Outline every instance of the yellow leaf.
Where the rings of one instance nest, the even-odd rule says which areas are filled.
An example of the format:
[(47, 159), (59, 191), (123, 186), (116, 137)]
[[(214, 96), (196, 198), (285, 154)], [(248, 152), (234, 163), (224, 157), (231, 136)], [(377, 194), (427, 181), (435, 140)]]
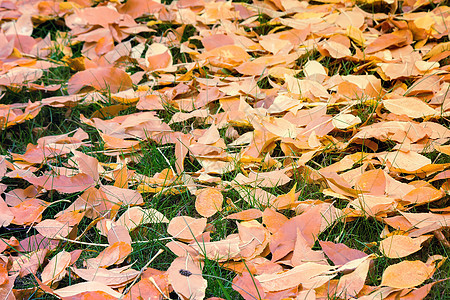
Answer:
[(362, 47), (364, 46), (366, 41), (361, 30), (358, 28), (354, 27), (350, 25), (350, 26), (347, 27), (347, 31), (346, 32), (347, 36), (360, 46)]

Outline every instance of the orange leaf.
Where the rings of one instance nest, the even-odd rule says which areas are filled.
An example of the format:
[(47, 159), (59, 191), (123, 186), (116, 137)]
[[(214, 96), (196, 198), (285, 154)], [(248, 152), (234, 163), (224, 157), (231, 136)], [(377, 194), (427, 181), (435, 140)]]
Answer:
[(435, 201), (440, 199), (445, 196), (444, 192), (433, 187), (432, 187), (422, 186), (424, 187), (419, 187), (411, 191), (405, 195), (402, 199), (402, 201), (405, 201), (409, 203), (407, 204), (421, 205)]
[(270, 208), (266, 208), (263, 213), (262, 218), (263, 222), (271, 233), (274, 233), (278, 231), (288, 220), (288, 218), (282, 214), (277, 212), (274, 210)]
[(262, 217), (263, 214), (262, 214), (261, 210), (255, 209), (248, 209), (246, 210), (228, 215), (229, 216), (224, 217), (224, 219), (234, 219), (238, 220), (247, 221), (255, 219)]
[(180, 216), (172, 219), (168, 226), (167, 232), (172, 236), (179, 239), (186, 240), (192, 240), (201, 234), (202, 234), (206, 226), (207, 219), (205, 218), (196, 219), (188, 216)]
[(0, 285), (0, 295), (1, 299), (10, 300), (15, 300), (17, 299), (14, 295), (13, 291), (15, 279), (19, 275), (17, 274), (13, 275), (8, 277), (6, 274), (7, 277), (4, 283)]
[(59, 281), (65, 277), (66, 273), (66, 268), (70, 265), (71, 259), (71, 254), (63, 250), (51, 259), (42, 272), (41, 276), (42, 278), (42, 283), (46, 285), (50, 285)]
[(299, 286), (301, 284), (303, 288), (308, 289), (318, 287), (332, 279), (336, 274), (327, 275), (332, 267), (327, 265), (320, 264), (309, 262), (307, 262), (287, 271), (273, 274), (264, 274), (256, 276), (255, 277), (260, 283), (264, 290), (269, 291), (279, 291)]
[(140, 207), (130, 207), (120, 216), (116, 222), (116, 224), (121, 225), (128, 229), (128, 231), (131, 231), (143, 224), (156, 223), (169, 223), (168, 219), (162, 214), (156, 210), (152, 208), (147, 209), (143, 209)]
[(274, 208), (278, 210), (287, 209), (291, 207), (295, 201), (296, 201), (297, 197), (295, 192), (297, 184), (294, 184), (293, 188), (286, 194), (280, 195), (272, 202)]
[(110, 203), (121, 205), (136, 205), (143, 204), (143, 200), (142, 196), (138, 191), (130, 189), (117, 187), (110, 185), (104, 185), (99, 189), (104, 192)]
[(14, 219), (14, 215), (10, 209), (10, 207), (6, 204), (4, 200), (0, 198), (0, 226), (4, 227), (9, 226), (12, 220)]
[[(71, 296), (66, 296), (62, 299), (67, 300), (117, 300), (117, 297), (114, 296), (107, 292), (103, 291), (86, 291), (88, 292), (84, 292)], [(62, 2), (65, 3), (67, 2)]]
[(167, 299), (169, 294), (172, 290), (172, 287), (169, 285), (167, 272), (163, 272), (152, 268), (148, 268), (141, 274), (141, 280), (137, 284), (133, 285), (129, 292), (123, 299), (126, 300), (137, 300), (148, 299), (154, 300), (161, 299), (162, 296), (166, 296)]
[(112, 245), (117, 242), (124, 242), (130, 244), (132, 242), (128, 229), (123, 226), (120, 225), (116, 226), (113, 225), (108, 232), (107, 236), (109, 245)]
[(131, 269), (106, 269), (102, 268), (92, 269), (84, 269), (72, 268), (73, 272), (79, 276), (83, 279), (87, 281), (92, 281), (99, 282), (113, 288), (123, 287), (127, 284), (134, 280), (140, 273), (139, 271)]
[(45, 175), (38, 177), (25, 177), (25, 179), (32, 184), (38, 186), (45, 188), (47, 190), (55, 190), (62, 193), (70, 193), (79, 192), (87, 189), (95, 185), (93, 178), (86, 174), (82, 173), (70, 177), (63, 175), (51, 176), (53, 175)]
[(403, 45), (408, 41), (408, 34), (411, 35), (411, 32), (408, 30), (401, 30), (388, 34), (384, 34), (379, 37), (371, 43), (369, 45), (365, 50), (365, 53), (369, 54), (372, 53), (382, 50), (394, 45), (398, 46)]
[(39, 233), (45, 237), (52, 239), (57, 239), (60, 237), (67, 237), (69, 234), (71, 229), (68, 225), (67, 223), (62, 223), (58, 221), (50, 219), (46, 219), (41, 222), (35, 226), (34, 227)]
[[(54, 290), (54, 293), (62, 298), (66, 299), (114, 299), (121, 298), (122, 294), (103, 284), (98, 282), (84, 282), (75, 284), (62, 288)], [(80, 295), (80, 298), (68, 298), (84, 293), (86, 293), (82, 296)], [(104, 296), (102, 295), (106, 294), (104, 298), (99, 296)], [(85, 298), (85, 295), (90, 295)], [(92, 293), (92, 298), (90, 297)]]
[(88, 86), (100, 91), (105, 91), (113, 93), (126, 90), (132, 87), (132, 82), (130, 76), (124, 71), (120, 69), (113, 67), (100, 67), (93, 69), (88, 69), (77, 73), (70, 78), (68, 82), (68, 91), (70, 94), (74, 94), (80, 91), (84, 87)]
[(189, 246), (194, 249), (203, 256), (211, 260), (222, 262), (238, 257), (241, 251), (240, 247), (241, 240), (236, 234), (232, 234), (223, 240), (211, 242), (194, 242)]
[(14, 207), (10, 207), (10, 211), (14, 214), (14, 218), (11, 222), (12, 224), (21, 225), (28, 225), (34, 222), (40, 222), (42, 218), (42, 213), (46, 208), (49, 203), (36, 198), (33, 198), (22, 202)]
[(366, 259), (352, 272), (348, 274), (343, 275), (339, 280), (337, 291), (336, 295), (346, 295), (349, 297), (354, 297), (363, 289), (366, 278), (370, 267), (371, 259)]
[(254, 276), (247, 272), (243, 272), (242, 275), (236, 276), (233, 280), (233, 289), (239, 292), (240, 295), (246, 300), (265, 299), (265, 293), (262, 286), (259, 282)]
[(129, 0), (124, 4), (119, 6), (118, 11), (123, 14), (126, 14), (130, 16), (134, 19), (139, 17), (143, 15), (153, 14), (159, 12), (164, 6), (160, 3), (150, 0)]
[(0, 264), (0, 286), (6, 283), (7, 283), (8, 279), (8, 272), (4, 265), (2, 264)]
[(86, 260), (87, 265), (91, 268), (107, 267), (115, 264), (119, 264), (123, 262), (128, 256), (132, 251), (131, 245), (125, 242), (120, 241), (113, 244), (105, 249), (97, 255), (97, 257)]
[(386, 238), (380, 242), (380, 251), (386, 256), (390, 258), (401, 258), (407, 256), (420, 250), (421, 248), (420, 244), (430, 237), (423, 236), (419, 238), (414, 239), (410, 237), (402, 235), (393, 235)]
[(423, 118), (429, 116), (433, 116), (439, 114), (435, 110), (425, 103), (418, 98), (412, 97), (403, 97), (399, 98), (394, 98), (382, 100), (384, 107), (391, 112), (400, 115), (406, 115), (411, 118)]
[(199, 59), (206, 59), (213, 65), (219, 67), (228, 68), (237, 66), (249, 60), (250, 56), (242, 47), (235, 45), (225, 45), (211, 50), (204, 53), (198, 56)]
[(241, 240), (240, 248), (241, 250), (241, 254), (244, 259), (251, 259), (260, 254), (266, 247), (269, 241), (270, 235), (268, 230), (261, 224), (257, 220), (253, 220), (249, 221), (238, 223), (239, 236)]
[(421, 284), (427, 279), (430, 273), (429, 267), (424, 263), (420, 261), (416, 260), (417, 261), (404, 261), (387, 267), (383, 274), (382, 279), (381, 285), (390, 287), (403, 289), (407, 288), (411, 288)]
[(80, 173), (84, 173), (92, 177), (95, 182), (98, 182), (99, 178), (99, 164), (97, 159), (91, 156), (89, 156), (79, 151), (73, 150), (74, 156), (73, 158), (76, 162), (80, 171)]
[(343, 265), (350, 261), (365, 257), (367, 254), (359, 250), (350, 248), (344, 244), (340, 243), (336, 244), (332, 242), (328, 241), (319, 241), (320, 246), (330, 260), (336, 265)]
[(195, 207), (197, 211), (201, 216), (205, 217), (209, 217), (213, 215), (218, 211), (222, 211), (223, 197), (221, 192), (214, 188), (208, 188), (201, 190), (196, 199), (195, 203)]
[(202, 276), (202, 272), (195, 261), (189, 256), (184, 257), (179, 257), (174, 260), (167, 271), (168, 273), (168, 278), (169, 282), (172, 286), (176, 293), (180, 295), (182, 298), (186, 298), (195, 300), (199, 300), (205, 298), (205, 291), (207, 286), (207, 282)]
[(309, 247), (312, 247), (320, 231), (321, 221), (321, 217), (320, 206), (315, 206), (298, 216), (294, 217), (283, 224), (275, 233), (272, 237), (269, 243), (269, 246), (272, 253), (272, 261), (277, 261), (294, 250), (296, 237), (297, 237), (297, 230), (301, 231), (306, 243)]

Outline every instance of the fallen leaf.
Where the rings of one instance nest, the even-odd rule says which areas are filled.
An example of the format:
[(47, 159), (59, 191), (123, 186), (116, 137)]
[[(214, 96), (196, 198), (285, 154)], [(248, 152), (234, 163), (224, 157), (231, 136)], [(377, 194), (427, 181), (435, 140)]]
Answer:
[(265, 249), (268, 244), (269, 240), (269, 231), (260, 223), (255, 220), (252, 220), (239, 223), (238, 224), (239, 235), (241, 242), (239, 246), (240, 250), (240, 253), (244, 259), (251, 259), (260, 254)]
[(121, 298), (122, 294), (103, 284), (98, 282), (83, 282), (75, 284), (62, 288), (54, 290), (54, 293), (60, 297), (65, 298), (72, 297), (84, 293), (89, 294), (87, 293), (93, 292), (94, 295), (99, 292), (98, 296), (102, 296), (102, 292), (109, 296), (106, 297), (110, 297)]
[(192, 248), (202, 255), (202, 256), (212, 260), (221, 262), (229, 260), (235, 258), (240, 257), (241, 250), (240, 245), (242, 240), (236, 235), (229, 235), (226, 239), (212, 242), (203, 242), (199, 243), (195, 242), (189, 245)]
[(113, 244), (109, 246), (97, 255), (97, 257), (91, 258), (86, 260), (88, 267), (94, 269), (107, 267), (115, 264), (119, 264), (123, 262), (128, 256), (132, 251), (131, 245), (125, 242), (120, 241)]
[(138, 276), (139, 276), (140, 272), (132, 269), (127, 269), (123, 270), (117, 269), (112, 269), (110, 270), (102, 268), (94, 269), (85, 269), (71, 268), (74, 273), (83, 279), (89, 282), (98, 282), (110, 287), (114, 288), (118, 288), (123, 287), (127, 284), (131, 282)]
[(246, 210), (228, 215), (229, 216), (223, 217), (226, 219), (235, 219), (245, 221), (253, 220), (259, 218), (263, 216), (263, 213), (260, 211), (262, 210), (254, 209), (248, 209)]
[(336, 265), (343, 265), (351, 261), (367, 256), (367, 254), (359, 250), (350, 248), (342, 243), (335, 244), (335, 243), (328, 241), (319, 241), (320, 246), (329, 259)]
[(53, 175), (46, 175), (38, 177), (24, 177), (27, 181), (34, 185), (42, 187), (47, 190), (55, 190), (62, 193), (71, 193), (83, 191), (95, 185), (93, 178), (86, 174), (81, 173), (70, 177), (63, 175), (51, 176)]
[(120, 69), (113, 67), (99, 67), (101, 68), (90, 69), (79, 72), (74, 75), (69, 79), (68, 84), (68, 90), (69, 94), (74, 94), (78, 92), (83, 88), (87, 86), (92, 87), (97, 90), (109, 92), (114, 93), (126, 90), (132, 87), (132, 82), (130, 76), (124, 71)]
[(202, 272), (196, 263), (189, 255), (185, 257), (179, 257), (174, 260), (171, 264), (168, 270), (168, 279), (173, 288), (177, 294), (183, 297), (190, 299), (203, 299), (205, 296), (205, 291), (207, 286), (207, 282), (202, 276)]
[(421, 248), (421, 244), (425, 240), (429, 238), (425, 237), (417, 238), (414, 239), (410, 237), (402, 235), (393, 235), (384, 239), (380, 243), (380, 250), (386, 257), (393, 258), (400, 258), (405, 257), (420, 250)]
[(243, 272), (242, 275), (237, 275), (233, 280), (233, 289), (239, 292), (239, 293), (245, 300), (264, 299), (265, 297), (265, 293), (262, 286), (256, 278), (248, 272)]
[(132, 240), (131, 237), (127, 228), (121, 225), (115, 226), (113, 225), (108, 232), (107, 236), (109, 245), (112, 245), (117, 242), (124, 242), (128, 244), (132, 244)]
[(347, 297), (355, 297), (363, 289), (372, 259), (365, 259), (355, 270), (348, 274), (344, 274), (339, 280), (336, 292), (339, 295), (344, 295)]
[(420, 261), (416, 260), (417, 261), (403, 261), (399, 263), (392, 265), (388, 266), (385, 270), (383, 274), (381, 285), (396, 288), (411, 288), (421, 284), (427, 279), (430, 272), (429, 267), (424, 263)]
[(128, 231), (132, 231), (139, 226), (144, 224), (155, 223), (168, 223), (169, 221), (163, 214), (156, 210), (152, 208), (146, 209), (139, 207), (131, 207), (125, 211), (118, 219), (116, 223), (128, 229)]
[(207, 219), (205, 218), (196, 219), (191, 217), (185, 216), (180, 216), (172, 219), (168, 225), (167, 232), (172, 236), (179, 239), (186, 240), (193, 240), (203, 232), (206, 226)]
[(41, 222), (34, 227), (42, 236), (52, 239), (57, 239), (60, 237), (66, 237), (70, 234), (71, 229), (68, 225), (55, 220), (47, 219)]
[(63, 279), (66, 275), (66, 268), (70, 265), (71, 261), (71, 254), (63, 250), (53, 257), (45, 267), (42, 272), (41, 276), (43, 284), (47, 285), (51, 285)]
[(437, 112), (425, 103), (419, 99), (414, 97), (403, 97), (401, 98), (395, 98), (384, 100), (382, 102), (385, 108), (391, 112), (400, 115), (406, 115), (412, 118), (422, 118), (430, 116), (433, 116), (437, 114)]
[(269, 291), (279, 291), (299, 286), (301, 284), (303, 288), (309, 289), (311, 288), (318, 287), (332, 279), (336, 275), (330, 275), (328, 274), (331, 269), (331, 266), (308, 262), (291, 269), (277, 274), (264, 274), (256, 276), (255, 277), (260, 283), (264, 290)]
[(221, 192), (216, 189), (212, 188), (207, 188), (200, 191), (196, 198), (195, 207), (197, 211), (201, 216), (206, 217), (210, 217), (217, 212), (222, 210), (223, 197)]

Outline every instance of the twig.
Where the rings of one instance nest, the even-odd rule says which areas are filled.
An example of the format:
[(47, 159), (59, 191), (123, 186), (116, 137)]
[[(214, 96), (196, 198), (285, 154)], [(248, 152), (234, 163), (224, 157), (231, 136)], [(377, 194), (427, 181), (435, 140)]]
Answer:
[(137, 281), (144, 271), (159, 255), (165, 251), (162, 249), (160, 249), (145, 265), (140, 271), (138, 275), (129, 286), (122, 294), (122, 296), (118, 299), (120, 300), (129, 292), (132, 287)]
[(157, 149), (160, 154), (161, 154), (171, 170), (172, 170), (173, 174), (177, 174), (172, 167), (171, 163), (170, 162), (160, 149), (159, 147), (155, 148)]
[(161, 294), (164, 298), (165, 299), (171, 299), (164, 294), (164, 293), (159, 287), (153, 277), (150, 277), (149, 280)]
[(450, 243), (446, 238), (444, 234), (443, 234), (441, 230), (437, 230), (433, 231), (434, 236), (447, 248), (450, 249)]
[(172, 240), (175, 238), (171, 237), (163, 237), (165, 238), (160, 238), (148, 240), (140, 241), (135, 241), (130, 244), (133, 244), (146, 243), (156, 241)]
[(107, 244), (91, 243), (85, 242), (69, 239), (58, 235), (54, 237), (56, 238), (54, 239), (59, 239), (65, 241), (78, 244), (91, 246), (108, 247), (111, 245)]
[[(76, 240), (70, 239), (58, 235), (54, 238), (57, 239), (62, 240), (68, 242), (84, 245), (93, 246), (104, 247), (108, 247), (111, 245), (107, 244), (93, 243), (84, 242)], [(135, 241), (130, 244), (138, 244), (151, 242), (156, 241), (171, 240), (174, 238), (170, 237), (163, 237), (165, 238), (151, 239), (153, 240), (143, 241)]]

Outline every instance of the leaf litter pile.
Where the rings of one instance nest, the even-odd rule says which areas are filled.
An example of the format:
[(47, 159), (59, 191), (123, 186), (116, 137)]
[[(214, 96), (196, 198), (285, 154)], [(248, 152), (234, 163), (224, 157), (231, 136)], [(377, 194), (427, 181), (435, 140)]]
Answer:
[(209, 297), (256, 299), (417, 299), (448, 296), (450, 208), (447, 204), (450, 190), (450, 72), (450, 8), (441, 0), (376, 1), (324, 0), (313, 1), (275, 0), (240, 2), (201, 0), (182, 0), (164, 4), (150, 0), (106, 1), (0, 1), (0, 125), (1, 129), (0, 184), (0, 299), (56, 298), (71, 299), (203, 299)]

